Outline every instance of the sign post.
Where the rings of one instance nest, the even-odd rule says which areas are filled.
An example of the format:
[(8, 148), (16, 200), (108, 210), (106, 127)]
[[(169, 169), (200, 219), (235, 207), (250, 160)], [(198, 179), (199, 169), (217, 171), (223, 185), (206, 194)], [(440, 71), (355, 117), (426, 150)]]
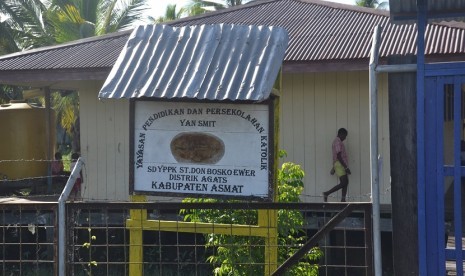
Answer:
[[(277, 148), (277, 136), (279, 105), (278, 97), (273, 97), (263, 103), (246, 104), (228, 103), (203, 103), (160, 101), (131, 101), (132, 124), (131, 143), (133, 147), (131, 165), (130, 191), (135, 201), (145, 201), (145, 195), (191, 197), (230, 198), (269, 201), (276, 201)], [(131, 264), (130, 271), (131, 275), (141, 275), (143, 254), (142, 247), (136, 245), (142, 243), (142, 230), (211, 233), (228, 235), (264, 237), (265, 241), (264, 258), (265, 256), (264, 275), (270, 275), (278, 267), (277, 244), (277, 210), (258, 210), (258, 225), (245, 225), (198, 223), (171, 221), (153, 221), (143, 217), (142, 210), (133, 210), (131, 217), (127, 222), (127, 228), (131, 230), (131, 236), (135, 244), (130, 253)]]

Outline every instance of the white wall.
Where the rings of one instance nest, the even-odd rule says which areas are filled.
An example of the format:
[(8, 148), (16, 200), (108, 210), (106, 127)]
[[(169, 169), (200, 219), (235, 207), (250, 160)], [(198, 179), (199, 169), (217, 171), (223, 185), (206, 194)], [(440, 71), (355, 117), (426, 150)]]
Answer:
[(100, 100), (96, 97), (103, 83), (93, 82), (89, 82), (79, 90), (80, 104), (81, 144), (81, 155), (85, 158), (86, 162), (84, 173), (84, 181), (82, 189), (84, 198), (88, 200), (100, 200), (104, 199), (115, 200), (128, 200), (129, 188), (128, 184), (129, 176), (129, 100), (123, 99), (113, 100)]
[[(301, 165), (305, 172), (305, 188), (302, 200), (306, 202), (322, 202), (321, 193), (337, 184), (337, 177), (329, 174), (332, 165), (331, 144), (336, 135), (339, 128), (343, 127), (347, 129), (350, 134), (345, 142), (349, 157), (349, 166), (352, 172), (349, 179), (348, 201), (370, 201), (370, 166), (369, 143), (370, 132), (369, 115), (369, 94), (368, 71), (356, 72), (284, 74), (281, 100), (280, 137), (280, 148), (286, 150), (289, 156), (283, 161), (290, 161)], [(379, 102), (379, 153), (384, 161), (380, 177), (380, 190), (382, 203), (390, 203), (390, 186), (389, 127), (387, 83), (387, 75), (379, 76), (378, 96)], [(339, 192), (334, 194), (330, 201), (339, 201), (341, 196)]]
[[(306, 202), (322, 202), (321, 193), (338, 183), (336, 177), (329, 175), (331, 165), (331, 144), (339, 127), (348, 128), (349, 136), (345, 142), (348, 152), (351, 171), (349, 190), (349, 201), (370, 201), (369, 126), (368, 71), (358, 72), (287, 74), (283, 74), (283, 87), (281, 92), (280, 137), (280, 149), (287, 150), (288, 156), (284, 161), (290, 161), (300, 164), (306, 172), (304, 196), (301, 198)], [(98, 100), (97, 95), (103, 83), (99, 82), (89, 82), (80, 87), (81, 127), (81, 152), (86, 161), (84, 174), (83, 197), (88, 200), (129, 200), (129, 100), (124, 99)], [(390, 203), (389, 127), (388, 113), (387, 76), (381, 75), (379, 81), (379, 139), (380, 145), (379, 152), (383, 159), (382, 175), (380, 181), (382, 185), (380, 189), (382, 203)], [(340, 200), (339, 191), (330, 201)]]

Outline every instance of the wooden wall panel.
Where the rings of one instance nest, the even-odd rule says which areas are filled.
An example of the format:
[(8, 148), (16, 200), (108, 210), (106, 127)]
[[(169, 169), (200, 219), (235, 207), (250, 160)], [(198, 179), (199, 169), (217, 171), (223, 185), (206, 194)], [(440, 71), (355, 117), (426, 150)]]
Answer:
[[(98, 133), (97, 112), (96, 87), (92, 82), (90, 83), (86, 83), (79, 91), (79, 95), (81, 102), (80, 108), (81, 124), (81, 154), (85, 160), (85, 169), (83, 170), (84, 180), (82, 187), (83, 197), (89, 199), (98, 198), (98, 190), (100, 189), (100, 185), (98, 185), (98, 168), (97, 163), (99, 162), (98, 157), (95, 153), (96, 153), (98, 149), (97, 139)], [(84, 137), (82, 131), (86, 133)]]
[[(81, 156), (87, 160), (88, 158), (89, 131), (89, 125), (88, 125), (90, 114), (88, 111), (89, 109), (90, 93), (84, 93), (83, 90), (79, 90), (80, 112), (80, 132), (81, 152)], [(84, 183), (82, 183), (82, 190), (81, 190), (83, 198), (87, 198), (89, 194), (89, 189), (88, 185), (90, 175), (87, 165), (83, 169), (83, 173)]]
[(106, 101), (97, 101), (96, 106), (96, 115), (97, 115), (95, 119), (97, 123), (97, 133), (96, 142), (97, 148), (96, 152), (98, 161), (95, 165), (97, 168), (98, 173), (97, 177), (97, 181), (99, 184), (95, 196), (100, 199), (106, 197), (107, 185), (108, 185), (107, 178), (108, 174), (112, 172), (106, 172), (107, 166), (107, 148), (106, 148), (108, 136), (106, 126), (107, 121), (106, 118), (106, 110), (108, 105)]
[[(301, 165), (306, 171), (305, 179), (311, 182), (312, 178), (314, 183), (317, 183), (315, 179), (315, 173), (314, 173), (319, 165), (315, 157), (316, 146), (315, 137), (316, 139), (315, 126), (315, 121), (316, 117), (315, 108), (315, 74), (304, 76), (303, 102), (302, 102), (304, 114), (302, 121), (302, 126), (304, 134), (303, 153), (304, 151), (304, 161)], [(322, 190), (316, 185), (305, 185), (303, 193), (306, 195), (317, 195), (322, 193)], [(302, 199), (306, 201), (308, 199)]]
[(106, 173), (106, 183), (105, 187), (102, 192), (106, 195), (107, 198), (115, 198), (116, 196), (115, 192), (116, 180), (116, 173), (115, 169), (117, 145), (116, 141), (117, 137), (115, 115), (115, 107), (117, 103), (116, 100), (108, 100), (104, 101), (99, 101), (105, 105), (105, 120), (103, 128), (105, 129), (105, 138), (106, 142), (105, 145)]
[(358, 183), (360, 190), (359, 194), (350, 194), (354, 197), (355, 201), (364, 201), (362, 202), (370, 201), (371, 188), (370, 183), (371, 176), (370, 175), (370, 154), (369, 150), (370, 142), (369, 102), (369, 78), (368, 71), (358, 72), (357, 73), (360, 85), (359, 86), (360, 103), (359, 110), (359, 128), (360, 150), (358, 155), (360, 167), (360, 183)]
[(293, 96), (293, 90), (294, 92), (293, 86), (292, 75), (283, 75), (283, 82), (280, 100), (280, 112), (281, 110), (280, 119), (280, 147), (281, 149), (285, 148), (288, 154), (292, 154), (294, 152), (293, 141), (293, 132), (281, 131), (285, 128), (286, 129), (292, 128), (293, 120), (292, 116), (292, 112), (283, 112), (283, 110), (292, 110)]
[(378, 74), (378, 99), (380, 100), (378, 104), (379, 110), (379, 116), (378, 120), (380, 128), (379, 129), (379, 151), (381, 159), (382, 165), (380, 169), (380, 173), (379, 177), (380, 181), (380, 199), (381, 203), (391, 203), (391, 190), (390, 163), (390, 145), (389, 118), (389, 104), (388, 81), (387, 74)]
[(304, 116), (304, 79), (302, 74), (295, 74), (292, 79), (293, 87), (292, 107), (292, 111), (293, 137), (293, 154), (295, 162), (300, 164), (304, 163), (305, 154), (304, 150), (304, 146), (303, 142), (305, 137), (304, 134), (303, 121), (306, 120)]
[(360, 99), (361, 95), (360, 86), (361, 88), (360, 77), (360, 72), (352, 72), (347, 74), (347, 90), (348, 96), (347, 100), (348, 108), (348, 112), (347, 116), (348, 120), (347, 129), (349, 133), (346, 143), (350, 161), (349, 167), (352, 173), (349, 177), (349, 183), (348, 196), (355, 201), (365, 201), (366, 199), (360, 197), (362, 194), (362, 173), (363, 171), (361, 165), (361, 153), (367, 145), (362, 145), (361, 138), (361, 122), (360, 118), (361, 114), (360, 110), (361, 108), (361, 103)]
[[(290, 161), (301, 165), (305, 171), (305, 188), (302, 200), (308, 202), (322, 202), (321, 193), (337, 184), (337, 177), (329, 175), (329, 171), (332, 165), (331, 144), (336, 135), (339, 128), (344, 127), (348, 129), (349, 135), (346, 144), (349, 156), (350, 167), (352, 171), (348, 193), (350, 201), (370, 201), (370, 161), (369, 142), (370, 138), (369, 107), (369, 95), (368, 72), (341, 72), (331, 73), (283, 74), (283, 88), (281, 102), (281, 140), (280, 148), (286, 150), (288, 154), (284, 161)], [(387, 81), (385, 75), (380, 79), (379, 98), (379, 152), (383, 158), (381, 197), (382, 203), (390, 203), (389, 127)], [(340, 191), (332, 196), (329, 201), (340, 201)]]
[[(331, 110), (327, 111), (328, 108), (327, 103), (331, 99), (328, 99), (327, 90), (326, 74), (322, 73), (316, 73), (314, 78), (315, 80), (315, 102), (314, 106), (315, 110), (315, 127), (313, 131), (315, 134), (314, 138), (315, 142), (315, 151), (312, 158), (315, 158), (316, 162), (316, 167), (313, 171), (306, 168), (306, 175), (314, 175), (314, 177), (305, 179), (305, 184), (309, 185), (309, 180), (314, 179), (313, 183), (310, 181), (310, 186), (315, 186), (315, 193), (308, 195), (305, 199), (308, 201), (318, 201), (320, 194), (335, 182), (328, 183), (329, 179), (328, 180), (329, 171), (321, 168), (327, 168), (331, 166), (331, 157), (328, 153), (327, 150), (331, 143), (326, 137), (327, 131), (328, 117), (333, 115)], [(292, 131), (291, 129), (286, 131)]]
[(129, 140), (129, 100), (125, 99), (119, 99), (115, 100), (115, 104), (117, 112), (115, 118), (117, 122), (115, 126), (115, 137), (119, 137), (116, 141), (116, 150), (115, 148), (116, 155), (115, 172), (116, 177), (115, 194), (115, 198), (119, 200), (127, 200), (129, 193), (129, 147), (130, 149)]
[(85, 181), (83, 184), (83, 197), (87, 200), (128, 200), (129, 196), (128, 188), (129, 168), (129, 101), (120, 99), (118, 100), (98, 100), (97, 95), (102, 83), (90, 83), (80, 88), (81, 114), (81, 152), (86, 161), (84, 174)]

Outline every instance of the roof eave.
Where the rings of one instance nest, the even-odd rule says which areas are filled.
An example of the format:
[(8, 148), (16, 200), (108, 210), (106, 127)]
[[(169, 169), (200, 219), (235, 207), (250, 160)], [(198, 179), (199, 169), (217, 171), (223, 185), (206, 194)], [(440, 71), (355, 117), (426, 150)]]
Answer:
[(27, 70), (16, 70), (0, 71), (0, 83), (11, 85), (22, 85), (25, 83), (51, 83), (67, 81), (80, 81), (105, 80), (112, 68), (95, 68), (61, 69), (33, 70), (35, 69)]

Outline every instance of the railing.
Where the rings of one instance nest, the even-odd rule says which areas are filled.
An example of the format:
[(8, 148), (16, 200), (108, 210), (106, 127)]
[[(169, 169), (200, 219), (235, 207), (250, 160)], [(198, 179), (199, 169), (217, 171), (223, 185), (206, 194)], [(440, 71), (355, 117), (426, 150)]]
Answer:
[(66, 225), (67, 225), (65, 217), (65, 204), (76, 183), (76, 181), (80, 176), (81, 172), (81, 168), (83, 164), (83, 159), (79, 158), (76, 163), (66, 184), (58, 200), (58, 223), (59, 227), (58, 236), (58, 264), (59, 276), (65, 276), (65, 259), (66, 235), (65, 237)]
[[(264, 257), (265, 245), (262, 237), (226, 235), (220, 226), (225, 224), (225, 217), (239, 213), (248, 216), (251, 233), (258, 209), (283, 216), (277, 227), (285, 227), (290, 224), (280, 225), (281, 221), (299, 216), (303, 219), (303, 224), (295, 225), (294, 240), (279, 235), (276, 249), (280, 255), (275, 265), (283, 270), (269, 272), (279, 276), (281, 272), (295, 271), (290, 275), (303, 275), (296, 272), (296, 265), (306, 271), (312, 265), (320, 275), (372, 275), (371, 205), (367, 203), (332, 203), (328, 204), (292, 203), (161, 203), (105, 202), (66, 202), (65, 252), (58, 254), (58, 206), (56, 197), (53, 201), (4, 198), (0, 203), (0, 230), (1, 234), (0, 249), (0, 275), (58, 275), (58, 256), (63, 256), (65, 275), (129, 275), (129, 267), (138, 260), (130, 259), (131, 239), (127, 221), (130, 217), (131, 210), (146, 210), (149, 221), (162, 225), (166, 221), (179, 221), (170, 229), (156, 230), (143, 228), (145, 224), (141, 221), (139, 226), (144, 234), (141, 243), (131, 245), (142, 247), (142, 275), (213, 275), (215, 271), (229, 267), (233, 272), (243, 272), (247, 275), (263, 275), (264, 267), (268, 265)], [(211, 214), (212, 230), (210, 234), (205, 233), (201, 223), (190, 227), (189, 232), (182, 222), (188, 217), (179, 210), (190, 210), (195, 213)], [(316, 260), (307, 259), (307, 252), (322, 253)]]
[(56, 236), (57, 238), (56, 223), (57, 206), (56, 202), (46, 202), (32, 201), (26, 202), (20, 199), (16, 199), (0, 204), (0, 275), (53, 275), (56, 270)]
[[(299, 238), (296, 243), (277, 243), (277, 250), (280, 254), (277, 266), (288, 263), (284, 270), (277, 271), (276, 275), (294, 269), (295, 265), (317, 267), (318, 275), (372, 275), (371, 205), (367, 203), (334, 204), (274, 203), (150, 203), (92, 203), (74, 202), (67, 205), (68, 233), (68, 249), (67, 254), (68, 276), (83, 270), (94, 275), (129, 275), (129, 266), (135, 262), (130, 259), (130, 232), (125, 223), (130, 217), (130, 210), (147, 210), (148, 218), (152, 224), (163, 225), (165, 221), (179, 221), (172, 229), (154, 230), (141, 221), (140, 227), (144, 233), (142, 241), (132, 246), (142, 247), (142, 275), (212, 275), (222, 269), (250, 275), (263, 275), (264, 268), (267, 264), (263, 256), (265, 248), (263, 239), (256, 237), (237, 237), (225, 234), (221, 214), (230, 214), (237, 211), (244, 212), (260, 210), (281, 212), (294, 211), (302, 215), (304, 222), (295, 233)], [(215, 231), (215, 222), (211, 228), (211, 234), (205, 234), (204, 224), (193, 224), (187, 232), (183, 221), (185, 217), (180, 212), (181, 208), (197, 212), (204, 211), (217, 216), (218, 227)], [(316, 248), (322, 252), (322, 256), (313, 262), (304, 256)], [(251, 234), (254, 226), (249, 224)], [(135, 227), (133, 221), (130, 227)], [(310, 242), (311, 246), (304, 247)]]

